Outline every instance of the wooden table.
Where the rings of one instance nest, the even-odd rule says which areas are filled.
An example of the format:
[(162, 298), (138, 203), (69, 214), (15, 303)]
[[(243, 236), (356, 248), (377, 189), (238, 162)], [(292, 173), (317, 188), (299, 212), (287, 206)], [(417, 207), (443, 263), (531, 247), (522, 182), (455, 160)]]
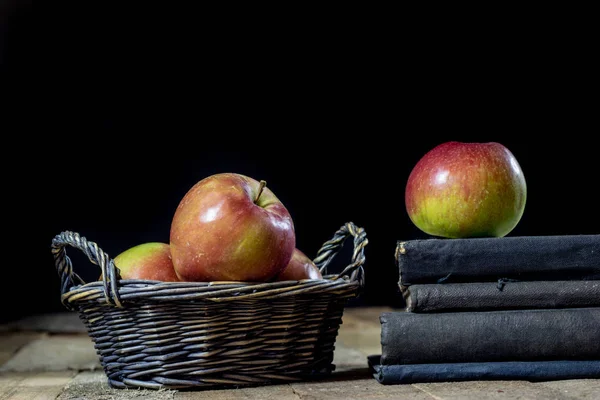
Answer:
[(11, 399), (73, 399), (93, 399), (102, 400), (138, 399), (155, 400), (212, 399), (216, 400), (243, 399), (296, 400), (402, 399), (429, 400), (454, 399), (600, 399), (600, 379), (555, 381), (531, 383), (524, 381), (488, 381), (454, 382), (401, 385), (382, 385), (371, 376), (367, 367), (366, 356), (381, 353), (379, 315), (390, 308), (373, 307), (361, 308), (346, 308), (336, 343), (334, 362), (337, 368), (330, 377), (323, 381), (272, 385), (252, 388), (191, 391), (162, 390), (158, 391), (113, 389), (109, 387), (92, 343), (75, 313), (63, 313), (31, 317), (0, 327), (0, 400)]

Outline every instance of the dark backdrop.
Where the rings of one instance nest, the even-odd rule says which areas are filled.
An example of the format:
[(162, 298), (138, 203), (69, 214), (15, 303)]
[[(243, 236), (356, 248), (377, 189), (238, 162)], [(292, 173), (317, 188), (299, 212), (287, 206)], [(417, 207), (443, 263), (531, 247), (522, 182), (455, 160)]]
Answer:
[[(34, 21), (31, 1), (4, 3), (1, 39), (3, 171), (4, 256), (1, 296), (4, 320), (41, 312), (60, 311), (58, 278), (50, 254), (50, 240), (62, 230), (75, 230), (96, 243), (111, 256), (143, 241), (168, 241), (170, 221), (179, 200), (195, 182), (211, 174), (230, 170), (264, 180), (286, 205), (295, 220), (298, 246), (311, 256), (348, 220), (365, 228), (368, 237), (365, 293), (352, 304), (399, 305), (394, 251), (397, 240), (424, 236), (409, 221), (403, 204), (404, 185), (412, 167), (425, 152), (445, 140), (498, 141), (509, 147), (521, 164), (529, 187), (524, 217), (510, 235), (599, 233), (597, 111), (588, 95), (598, 93), (596, 70), (584, 40), (566, 40), (563, 32), (549, 30), (541, 37), (524, 25), (519, 35), (473, 35), (458, 29), (441, 36), (405, 35), (392, 24), (374, 24), (374, 30), (323, 28), (319, 30), (287, 19), (269, 24), (248, 21), (241, 13), (213, 14), (180, 12), (170, 9), (131, 9), (105, 5), (96, 9), (60, 1), (39, 10)], [(71, 249), (76, 271), (88, 280), (97, 278), (98, 268)]]

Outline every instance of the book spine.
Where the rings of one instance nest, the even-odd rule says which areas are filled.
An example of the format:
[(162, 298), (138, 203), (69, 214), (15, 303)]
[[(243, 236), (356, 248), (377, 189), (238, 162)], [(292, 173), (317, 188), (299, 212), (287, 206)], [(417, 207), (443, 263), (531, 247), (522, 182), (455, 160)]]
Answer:
[(532, 281), (528, 282), (472, 283), (419, 284), (400, 288), (406, 304), (406, 311), (413, 312), (470, 311), (477, 311), (519, 309), (567, 308), (586, 307), (600, 307), (600, 280), (594, 281)]
[(435, 313), (387, 312), (380, 314), (381, 327), (382, 365), (400, 364), (471, 362), (521, 361), (578, 360), (600, 360), (600, 307), (586, 308), (455, 312)]
[(399, 241), (396, 248), (396, 262), (399, 269), (399, 284), (405, 286), (421, 283), (435, 283), (496, 281), (500, 279), (508, 279), (524, 281), (539, 280), (600, 280), (600, 235), (558, 235), (556, 236), (525, 236), (494, 238), (430, 239)]

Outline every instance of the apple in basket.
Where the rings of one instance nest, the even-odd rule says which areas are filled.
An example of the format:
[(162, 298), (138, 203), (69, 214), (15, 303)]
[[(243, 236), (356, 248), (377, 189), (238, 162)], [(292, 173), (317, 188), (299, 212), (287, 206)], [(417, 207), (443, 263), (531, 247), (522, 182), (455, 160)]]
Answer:
[(284, 270), (277, 276), (276, 281), (278, 281), (312, 279), (322, 279), (322, 275), (319, 269), (311, 259), (307, 255), (297, 248), (295, 248), (292, 257)]
[[(169, 244), (158, 242), (147, 242), (131, 247), (117, 255), (113, 261), (122, 279), (137, 279), (152, 280), (170, 282), (175, 282), (179, 281), (174, 269)], [(103, 279), (101, 274), (100, 279)]]
[(266, 181), (259, 181), (239, 173), (219, 173), (204, 178), (191, 187), (181, 200), (173, 216), (170, 233), (170, 245), (175, 272), (182, 281), (230, 281), (263, 282), (272, 280), (286, 267), (292, 256), (296, 241), (295, 230), (292, 218), (287, 208), (266, 185)]
[(438, 145), (425, 154), (415, 165), (408, 178), (405, 189), (405, 203), (408, 216), (419, 229), (431, 235), (449, 238), (480, 237), (502, 237), (512, 231), (522, 217), (526, 201), (527, 189), (523, 172), (514, 155), (502, 144), (493, 142), (481, 143), (472, 143), (451, 141)]

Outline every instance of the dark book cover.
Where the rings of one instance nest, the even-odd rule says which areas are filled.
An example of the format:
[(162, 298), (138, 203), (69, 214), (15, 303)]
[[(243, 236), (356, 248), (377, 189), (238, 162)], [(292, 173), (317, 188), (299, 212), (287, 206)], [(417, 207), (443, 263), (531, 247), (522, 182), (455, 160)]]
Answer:
[(406, 364), (381, 365), (379, 355), (368, 356), (368, 363), (369, 369), (375, 379), (380, 383), (386, 385), (420, 383), (477, 380), (522, 380), (531, 382), (572, 379), (593, 379), (600, 378), (600, 360), (519, 361), (458, 363)]
[(433, 284), (417, 284), (401, 287), (400, 290), (405, 301), (406, 311), (413, 312), (480, 311), (515, 309), (529, 309), (591, 307), (600, 307), (600, 280), (574, 280), (572, 281), (481, 282)]
[(518, 236), (510, 237), (450, 239), (440, 238), (418, 239), (398, 242), (396, 249), (396, 261), (399, 272), (399, 285), (404, 286), (422, 283), (478, 282), (486, 281), (513, 280), (527, 281), (536, 280), (591, 280), (600, 279), (600, 235), (555, 235), (553, 236)]
[(429, 313), (415, 313), (403, 311), (385, 312), (380, 315), (381, 329), (381, 365), (406, 364), (481, 362), (510, 361), (589, 360), (600, 360), (600, 307), (584, 308), (484, 311)]

